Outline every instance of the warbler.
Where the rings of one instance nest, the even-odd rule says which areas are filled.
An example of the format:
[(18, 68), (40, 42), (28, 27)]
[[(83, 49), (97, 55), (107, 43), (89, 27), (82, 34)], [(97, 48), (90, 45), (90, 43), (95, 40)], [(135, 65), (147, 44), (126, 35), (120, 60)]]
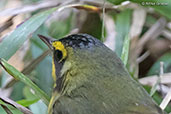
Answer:
[(119, 57), (111, 50), (107, 47), (99, 40), (87, 34), (73, 34), (58, 40), (57, 40), (40, 35), (38, 35), (49, 47), (53, 51), (52, 68), (52, 74), (54, 81), (54, 87), (50, 103), (48, 109), (48, 114), (162, 114), (166, 113), (159, 108), (148, 94), (139, 83), (134, 80), (129, 74)]

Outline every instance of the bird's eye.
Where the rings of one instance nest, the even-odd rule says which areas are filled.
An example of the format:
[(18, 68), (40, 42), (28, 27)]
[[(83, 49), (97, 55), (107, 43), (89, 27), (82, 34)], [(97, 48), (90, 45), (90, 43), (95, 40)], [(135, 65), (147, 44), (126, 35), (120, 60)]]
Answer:
[(54, 58), (57, 62), (58, 60), (58, 64), (59, 63), (66, 58), (67, 54), (67, 52), (64, 45), (63, 46), (62, 42), (58, 41), (54, 41), (52, 44), (52, 45), (54, 48)]
[(54, 55), (54, 60), (55, 58), (58, 62), (62, 61), (63, 55), (62, 51), (58, 50), (55, 50)]

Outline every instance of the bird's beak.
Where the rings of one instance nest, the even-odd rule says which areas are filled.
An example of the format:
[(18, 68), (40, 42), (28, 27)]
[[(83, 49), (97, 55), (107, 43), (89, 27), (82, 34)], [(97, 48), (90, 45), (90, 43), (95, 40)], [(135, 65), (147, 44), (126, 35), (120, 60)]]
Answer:
[(46, 37), (42, 35), (38, 34), (38, 37), (48, 46), (50, 50), (53, 50), (52, 43), (54, 40), (54, 39)]

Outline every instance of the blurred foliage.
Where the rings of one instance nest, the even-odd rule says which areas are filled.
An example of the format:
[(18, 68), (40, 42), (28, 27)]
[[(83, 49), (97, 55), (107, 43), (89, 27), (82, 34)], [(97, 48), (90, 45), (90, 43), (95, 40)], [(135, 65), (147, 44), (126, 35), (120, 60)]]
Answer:
[(160, 68), (160, 62), (163, 62), (164, 64), (164, 72), (167, 73), (171, 72), (171, 53), (167, 53), (165, 54), (158, 59), (153, 65), (149, 71), (147, 75), (151, 75), (160, 74), (159, 70)]
[[(162, 100), (161, 96), (157, 91), (156, 94), (155, 92), (153, 96), (152, 96), (154, 100), (155, 100), (158, 105), (160, 105), (160, 104)], [(151, 87), (149, 86), (143, 86), (146, 90), (149, 94), (151, 90)], [(171, 112), (171, 107), (170, 109), (171, 105), (170, 103), (166, 108), (165, 110), (168, 112)]]
[[(129, 57), (128, 56), (130, 52), (130, 47), (136, 47), (142, 37), (158, 20), (161, 16), (167, 20), (167, 25), (165, 26), (163, 31), (171, 33), (171, 27), (169, 26), (171, 18), (170, 12), (171, 8), (170, 0), (161, 1), (157, 0), (130, 0), (127, 6), (122, 4), (125, 0), (107, 0), (106, 3), (109, 2), (112, 6), (119, 5), (118, 8), (110, 8), (106, 4), (105, 15), (103, 14), (103, 10), (104, 2), (98, 2), (101, 4), (96, 4), (96, 0), (91, 0), (87, 6), (83, 6), (72, 8), (66, 9), (63, 5), (59, 4), (54, 8), (50, 8), (54, 5), (23, 13), (21, 14), (23, 15), (17, 14), (13, 20), (13, 24), (18, 16), (22, 16), (22, 20), (20, 20), (20, 24), (14, 28), (10, 27), (6, 30), (9, 35), (0, 32), (0, 37), (4, 36), (6, 37), (0, 38), (0, 58), (7, 60), (13, 58), (12, 56), (19, 50), (21, 55), (25, 58), (18, 63), (16, 63), (14, 59), (11, 63), (15, 68), (15, 65), (20, 63), (24, 64), (22, 69), (24, 69), (27, 65), (37, 58), (49, 48), (38, 38), (37, 34), (39, 34), (51, 37), (58, 39), (63, 37), (69, 34), (76, 33), (87, 33), (105, 42), (105, 41), (112, 33), (115, 37), (113, 37), (110, 43), (115, 49), (116, 54), (122, 59), (126, 66)], [(13, 92), (9, 92), (7, 96), (22, 105), (29, 108), (33, 113), (38, 114), (46, 114), (47, 108), (44, 102), (37, 97), (34, 93), (32, 89), (25, 84), (21, 80), (14, 83), (11, 88)], [(51, 55), (48, 55), (37, 64), (33, 70), (25, 75), (30, 79), (44, 92), (50, 97), (53, 86), (53, 83), (51, 75), (51, 62), (52, 60)], [(154, 75), (159, 75), (160, 69), (160, 62), (163, 61), (164, 63), (164, 73), (171, 72), (171, 51), (168, 44), (168, 50), (163, 52), (161, 50), (161, 56), (153, 55), (149, 55), (144, 59), (147, 60), (147, 59), (151, 62), (146, 62), (144, 66), (148, 65), (151, 68), (144, 71), (145, 68), (139, 69), (139, 66), (137, 66), (138, 71), (137, 72), (141, 71), (148, 72), (143, 74), (143, 77)], [(130, 37), (132, 24), (134, 20), (134, 12), (140, 9), (142, 9), (147, 13), (144, 24), (141, 26), (142, 30), (139, 36), (137, 36), (137, 43), (132, 43), (134, 39)], [(0, 69), (0, 88), (5, 89), (10, 89), (8, 88), (3, 88), (9, 83), (9, 76), (4, 70)], [(34, 8), (42, 3), (48, 1), (34, 0), (20, 0), (21, 4), (28, 5), (34, 5), (29, 8)], [(0, 112), (5, 114), (5, 110), (1, 105), (5, 105), (9, 110), (15, 114), (21, 113), (19, 110), (7, 104), (0, 100)], [(163, 98), (160, 90), (154, 93), (153, 97), (157, 104), (160, 104)], [(159, 38), (170, 42), (170, 35), (162, 33), (156, 37), (157, 41)], [(147, 43), (142, 47), (143, 49), (140, 55), (132, 55), (138, 58), (144, 54), (144, 52), (149, 50), (147, 46), (151, 45)], [(0, 4), (0, 8), (4, 8), (5, 5), (11, 2), (3, 0)], [(109, 18), (114, 22), (114, 26), (109, 22), (111, 24), (106, 24)], [(169, 103), (165, 111), (171, 112), (171, 107)], [(150, 94), (151, 87), (144, 86), (144, 87)], [(65, 10), (55, 12), (58, 8), (62, 8)], [(136, 5), (136, 7), (130, 7), (129, 8), (129, 4)], [(29, 48), (23, 51), (22, 49), (25, 46)], [(65, 1), (53, 1), (61, 3), (59, 2), (65, 3)], [(102, 33), (104, 33), (104, 39), (102, 39)], [(27, 41), (28, 41), (27, 45), (22, 44)], [(2, 29), (1, 23), (0, 19), (0, 29)], [(93, 7), (88, 7), (91, 5), (96, 5)], [(170, 85), (165, 85), (168, 87)]]
[(117, 42), (115, 47), (116, 49), (116, 51), (115, 51), (118, 56), (121, 56), (122, 49), (124, 40), (124, 37), (125, 39), (127, 35), (128, 36), (130, 28), (131, 18), (132, 11), (128, 9), (126, 10), (121, 12), (120, 14), (116, 15), (116, 21), (115, 19), (116, 25), (116, 34), (117, 32), (116, 36), (115, 40), (117, 40), (114, 42)]
[[(10, 113), (15, 114), (22, 114), (22, 112), (16, 108), (11, 105), (4, 102), (0, 99), (0, 110), (1, 114), (6, 114), (6, 111), (7, 109)], [(6, 108), (5, 107), (6, 110), (4, 110), (4, 108), (5, 106)], [(2, 109), (2, 107), (3, 107), (3, 108)]]
[[(52, 58), (49, 56), (48, 56), (43, 60), (42, 60), (40, 64), (38, 64), (34, 71), (36, 73), (32, 74), (34, 78), (34, 82), (43, 90), (50, 96), (51, 95), (52, 85), (52, 79), (51, 75), (48, 74), (51, 74), (51, 64)], [(30, 54), (32, 54), (32, 58), (35, 59), (40, 56), (41, 53), (43, 53), (43, 51), (48, 49), (48, 48), (45, 44), (41, 42), (40, 38), (38, 38), (37, 34), (42, 34), (43, 32), (43, 35), (47, 35), (48, 34), (47, 32), (47, 28), (45, 26), (41, 26), (33, 35), (31, 39), (32, 41), (31, 47), (30, 49), (32, 53)], [(46, 67), (43, 66), (46, 65)]]
[(123, 44), (122, 52), (121, 56), (121, 60), (122, 60), (125, 66), (127, 65), (129, 52), (130, 38), (128, 35), (126, 36), (125, 36)]
[(102, 21), (99, 16), (99, 14), (95, 13), (88, 13), (86, 18), (84, 22), (83, 23), (83, 24), (80, 29), (79, 32), (82, 33), (86, 33), (91, 35), (101, 40), (102, 40), (102, 35), (101, 37), (102, 29)]
[[(33, 16), (27, 21), (23, 22), (19, 25), (18, 26), (11, 34), (4, 38), (4, 41), (3, 39), (1, 44), (0, 42), (0, 58), (3, 58), (7, 60), (16, 52), (27, 39), (27, 37), (33, 33), (36, 29), (42, 25), (44, 21), (48, 18), (50, 14), (56, 10), (56, 8), (54, 8), (49, 10), (48, 10), (44, 12), (37, 14)], [(6, 47), (7, 46), (9, 47)], [(7, 52), (9, 53), (6, 53)]]
[(1, 65), (6, 71), (7, 72), (17, 80), (21, 81), (22, 82), (27, 86), (31, 88), (33, 92), (38, 98), (43, 100), (46, 105), (49, 104), (49, 100), (50, 100), (46, 93), (45, 93), (36, 85), (27, 77), (12, 66), (5, 61), (4, 59), (0, 59), (0, 63)]
[(63, 20), (57, 21), (54, 20), (50, 25), (49, 29), (48, 30), (49, 35), (52, 36), (52, 37), (57, 39), (62, 37), (66, 35), (67, 33), (68, 35), (70, 31), (72, 26), (73, 26), (73, 14), (71, 13), (67, 18)]
[[(170, 0), (163, 0), (165, 1), (159, 0), (129, 0), (132, 2), (138, 3), (140, 5), (146, 7), (151, 7), (155, 9), (156, 11), (165, 16), (169, 19), (171, 19), (171, 15), (169, 15), (171, 10), (171, 7)], [(117, 5), (120, 4), (126, 0), (106, 0), (112, 3)]]
[(171, 19), (171, 15), (169, 15), (171, 10), (171, 7), (170, 0), (163, 0), (165, 1), (159, 0), (149, 0), (151, 1), (147, 0), (129, 0), (131, 1), (139, 4), (146, 7), (151, 7), (155, 9), (155, 10), (169, 19)]

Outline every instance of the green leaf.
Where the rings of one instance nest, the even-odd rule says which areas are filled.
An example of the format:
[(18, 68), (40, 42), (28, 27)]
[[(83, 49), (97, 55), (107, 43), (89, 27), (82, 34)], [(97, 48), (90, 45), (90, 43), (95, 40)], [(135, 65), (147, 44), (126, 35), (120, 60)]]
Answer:
[(123, 62), (125, 66), (126, 66), (128, 59), (129, 49), (130, 39), (128, 35), (127, 35), (124, 40), (124, 42), (122, 50), (121, 59)]
[(159, 75), (160, 71), (160, 64), (161, 60), (164, 64), (164, 66), (163, 70), (164, 68), (164, 73), (166, 73), (171, 72), (171, 53), (167, 53), (165, 54), (158, 59), (153, 65), (150, 69), (148, 73), (146, 74), (149, 75)]
[(115, 50), (117, 55), (120, 57), (121, 57), (122, 49), (122, 47), (125, 45), (123, 44), (125, 37), (126, 39), (129, 33), (131, 20), (131, 18), (132, 10), (126, 10), (122, 12), (116, 16), (116, 21), (115, 19), (116, 25), (116, 34), (117, 32), (116, 37), (116, 45), (115, 49), (117, 50)]
[(37, 30), (50, 15), (51, 14), (58, 8), (53, 8), (48, 10), (47, 10), (43, 12), (37, 14), (33, 16), (29, 19), (23, 23), (18, 26), (12, 33), (4, 38), (0, 44), (0, 58), (5, 58), (7, 60), (16, 52), (27, 39), (27, 37)]
[[(11, 114), (23, 114), (21, 111), (11, 105), (8, 104), (4, 102), (0, 99), (0, 104), (4, 106), (11, 112), (13, 113)], [(3, 112), (3, 114), (7, 114), (5, 113)]]
[(117, 5), (125, 1), (126, 0), (106, 0), (108, 1), (116, 5)]
[[(26, 106), (28, 102), (28, 105), (30, 101), (30, 103), (34, 103), (30, 105), (29, 106), (29, 107), (31, 111), (35, 114), (48, 114), (46, 113), (47, 111), (47, 106), (39, 99), (31, 92), (31, 88), (27, 87), (25, 87), (24, 90), (24, 95), (26, 99), (24, 100), (28, 100), (26, 102)], [(37, 99), (37, 100), (39, 101), (35, 102), (33, 101)]]
[(25, 86), (23, 90), (24, 97), (27, 99), (40, 99), (33, 93), (31, 88), (27, 86)]
[(22, 105), (23, 106), (27, 107), (35, 103), (41, 99), (39, 98), (34, 94), (31, 92), (31, 88), (27, 86), (25, 86), (23, 90), (24, 95), (26, 99), (24, 99), (17, 101), (17, 103)]
[(27, 107), (37, 102), (38, 101), (40, 100), (38, 99), (22, 99), (24, 100), (17, 101), (17, 103), (23, 105), (21, 106)]
[(168, 18), (171, 19), (170, 10), (171, 12), (171, 4), (170, 0), (130, 0), (130, 1), (140, 4), (141, 6), (148, 7), (152, 7), (153, 8), (158, 12)]
[(4, 59), (0, 59), (0, 63), (5, 70), (12, 76), (16, 79), (19, 80), (24, 83), (28, 86), (34, 90), (36, 96), (44, 101), (44, 102), (47, 106), (49, 103), (50, 98), (45, 94), (47, 93), (45, 93), (36, 85), (27, 77), (17, 70), (12, 66), (7, 63)]
[(4, 109), (3, 109), (1, 105), (0, 106), (0, 110), (1, 114), (7, 114)]

